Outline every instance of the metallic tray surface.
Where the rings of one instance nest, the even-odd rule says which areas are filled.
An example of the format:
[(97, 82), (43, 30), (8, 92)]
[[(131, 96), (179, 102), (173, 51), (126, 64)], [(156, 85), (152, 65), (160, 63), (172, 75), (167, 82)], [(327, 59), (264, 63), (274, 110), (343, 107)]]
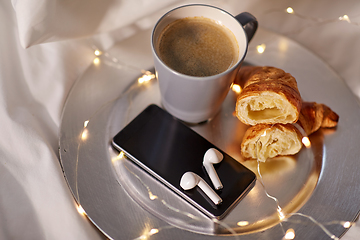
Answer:
[[(212, 221), (129, 161), (121, 158), (110, 144), (112, 137), (148, 105), (152, 103), (161, 105), (157, 79), (139, 85), (137, 78), (141, 75), (139, 69), (151, 69), (153, 65), (149, 43), (150, 31), (145, 31), (117, 45), (108, 52), (117, 59), (102, 55), (98, 63), (91, 66), (72, 88), (64, 107), (60, 135), (60, 150), (61, 164), (67, 181), (76, 201), (82, 206), (88, 217), (109, 239), (137, 239), (152, 228), (158, 230), (150, 239), (208, 239), (209, 235), (214, 239), (281, 239), (288, 228), (295, 229), (296, 239), (329, 239), (328, 235), (309, 219), (301, 216), (291, 216), (280, 222), (276, 202), (267, 196), (265, 192), (277, 198), (284, 213), (291, 214), (296, 212), (310, 216), (324, 224), (334, 221), (354, 221), (360, 209), (358, 184), (360, 180), (358, 158), (360, 151), (358, 147), (360, 109), (357, 101), (343, 81), (325, 64), (310, 52), (291, 40), (260, 28), (251, 43), (246, 60), (246, 64), (275, 66), (291, 73), (297, 80), (300, 92), (304, 100), (325, 103), (340, 115), (339, 126), (334, 130), (322, 130), (310, 136), (312, 147), (308, 149), (304, 148), (297, 156), (278, 158), (259, 165), (264, 188), (259, 180), (249, 193), (222, 222)], [(191, 126), (197, 132), (236, 159), (258, 174), (256, 161), (243, 161), (240, 155), (240, 145), (242, 137), (247, 127), (237, 120), (233, 115), (236, 93), (231, 90), (219, 114), (206, 124)], [(339, 237), (346, 231), (340, 224), (325, 225), (331, 233)], [(266, 43), (266, 52), (260, 54), (255, 51), (257, 45)], [(246, 221), (248, 225), (240, 227), (237, 223)]]

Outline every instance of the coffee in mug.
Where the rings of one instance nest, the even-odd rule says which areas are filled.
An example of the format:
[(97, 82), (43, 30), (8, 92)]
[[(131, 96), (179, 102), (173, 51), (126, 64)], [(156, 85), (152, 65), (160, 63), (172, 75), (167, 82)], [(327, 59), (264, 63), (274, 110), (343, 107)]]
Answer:
[(171, 23), (165, 27), (160, 35), (157, 46), (157, 51), (161, 60), (170, 68), (180, 73), (192, 76), (203, 77), (215, 75), (225, 71), (233, 66), (238, 60), (239, 50), (238, 44), (234, 35), (231, 31), (224, 26), (211, 19), (203, 17), (186, 17), (188, 18), (179, 19)]
[(224, 10), (213, 6), (202, 4), (190, 4), (177, 7), (164, 14), (155, 25), (151, 37), (151, 44), (156, 74), (159, 83), (162, 106), (175, 117), (187, 123), (200, 123), (213, 118), (220, 111), (221, 106), (246, 55), (249, 42), (255, 33), (258, 25), (256, 18), (249, 13), (244, 12), (234, 16)]

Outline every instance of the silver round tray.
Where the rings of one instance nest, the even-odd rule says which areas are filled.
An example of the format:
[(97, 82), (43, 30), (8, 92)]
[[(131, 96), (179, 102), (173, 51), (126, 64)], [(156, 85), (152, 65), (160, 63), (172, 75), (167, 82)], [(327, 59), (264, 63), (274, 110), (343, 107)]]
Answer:
[[(360, 179), (359, 171), (360, 166), (357, 161), (360, 151), (357, 145), (359, 126), (360, 109), (354, 96), (341, 79), (325, 64), (310, 52), (289, 39), (260, 28), (250, 44), (246, 64), (261, 65), (269, 65), (281, 68), (295, 76), (301, 93), (304, 100), (325, 103), (340, 115), (338, 128), (330, 130), (321, 130), (310, 136), (311, 148), (304, 148), (296, 156), (279, 158), (259, 164), (255, 161), (243, 161), (240, 155), (240, 143), (247, 127), (234, 117), (233, 112), (237, 93), (230, 91), (219, 114), (207, 123), (190, 127), (256, 173), (258, 177), (256, 185), (242, 201), (220, 222), (209, 219), (186, 202), (128, 160), (119, 155), (111, 146), (111, 139), (119, 131), (149, 104), (154, 103), (161, 106), (158, 84), (156, 79), (147, 82), (139, 83), (140, 69), (152, 69), (152, 58), (149, 44), (150, 32), (144, 31), (116, 46), (97, 60), (73, 86), (65, 105), (62, 119), (60, 137), (60, 154), (64, 175), (75, 198), (85, 211), (88, 218), (106, 237), (114, 239), (139, 239), (151, 236), (151, 239), (208, 239), (209, 235), (214, 239), (282, 239), (287, 229), (294, 229), (296, 239), (329, 239), (329, 233), (339, 237), (347, 230), (339, 223), (343, 221), (354, 221), (358, 215), (360, 207), (358, 183)], [(266, 44), (266, 51), (261, 54), (256, 51), (256, 45)], [(312, 220), (304, 215), (309, 216), (328, 229), (328, 233)]]

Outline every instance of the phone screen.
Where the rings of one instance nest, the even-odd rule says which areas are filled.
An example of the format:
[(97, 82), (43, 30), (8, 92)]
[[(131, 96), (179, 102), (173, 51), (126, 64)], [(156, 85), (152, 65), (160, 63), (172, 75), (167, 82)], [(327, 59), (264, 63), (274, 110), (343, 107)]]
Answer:
[[(113, 138), (113, 146), (120, 151), (124, 152), (126, 156), (168, 187), (188, 201), (208, 216), (220, 219), (226, 215), (254, 185), (256, 178), (255, 174), (237, 161), (211, 143), (180, 121), (161, 108), (155, 105), (150, 105), (133, 120)], [(204, 155), (209, 148), (215, 148), (223, 154), (223, 159), (220, 163), (213, 165), (223, 185), (223, 189), (216, 191), (223, 201), (220, 205), (216, 205), (210, 201), (198, 187), (188, 190), (183, 190), (180, 186), (180, 179), (185, 172), (191, 171), (198, 175), (212, 187), (212, 183), (205, 170), (202, 163)]]

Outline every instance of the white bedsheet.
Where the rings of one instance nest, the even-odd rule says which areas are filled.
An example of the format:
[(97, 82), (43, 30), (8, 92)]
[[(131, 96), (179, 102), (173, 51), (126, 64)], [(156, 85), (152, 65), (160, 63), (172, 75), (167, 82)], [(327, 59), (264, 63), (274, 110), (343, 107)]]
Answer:
[[(91, 223), (76, 211), (76, 205), (64, 178), (59, 164), (58, 147), (59, 129), (63, 104), (71, 87), (93, 61), (95, 46), (105, 51), (114, 44), (144, 28), (149, 28), (154, 24), (155, 19), (171, 7), (183, 3), (174, 1), (134, 1), (134, 5), (124, 1), (104, 1), (104, 5), (97, 6), (95, 0), (93, 5), (81, 8), (85, 1), (15, 0), (0, 2), (0, 166), (0, 239), (105, 239)], [(249, 11), (257, 17), (261, 26), (292, 38), (316, 54), (333, 68), (348, 85), (356, 96), (360, 99), (360, 56), (360, 26), (356, 23), (360, 21), (360, 3), (355, 0), (336, 1), (316, 0), (293, 1), (279, 0), (237, 0), (212, 1), (202, 1), (219, 6), (234, 14), (244, 11)], [(360, 239), (360, 226), (353, 226), (342, 239), (349, 240)], [(298, 15), (285, 13), (287, 6), (292, 7)], [(54, 18), (50, 14), (62, 14)], [(344, 14), (350, 18), (344, 19)]]

